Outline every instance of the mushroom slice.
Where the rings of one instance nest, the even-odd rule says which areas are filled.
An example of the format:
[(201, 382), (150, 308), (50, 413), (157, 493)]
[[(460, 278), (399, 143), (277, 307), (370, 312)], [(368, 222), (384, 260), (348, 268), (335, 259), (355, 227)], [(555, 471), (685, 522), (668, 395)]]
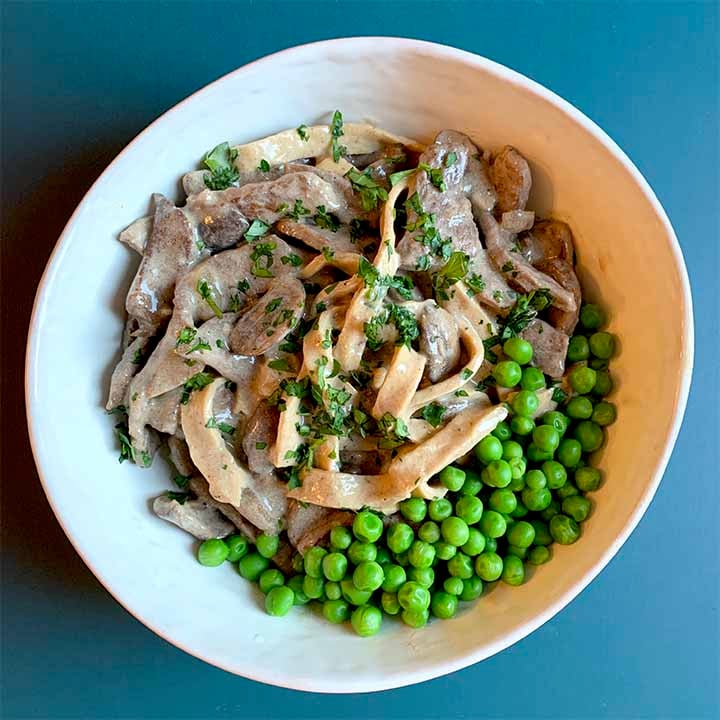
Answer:
[(530, 342), (533, 347), (533, 356), (531, 364), (553, 378), (559, 378), (563, 375), (569, 339), (568, 335), (554, 328), (543, 320), (535, 319), (520, 333), (520, 337)]
[(528, 233), (519, 240), (522, 253), (531, 264), (536, 265), (537, 263), (558, 258), (563, 259), (571, 265), (574, 261), (574, 243), (571, 229), (566, 223), (555, 219), (538, 221)]
[(152, 231), (153, 219), (149, 216), (144, 216), (139, 218), (132, 223), (119, 234), (118, 239), (141, 255), (143, 255), (149, 237)]
[(527, 203), (532, 183), (532, 179), (530, 169), (526, 159), (514, 148), (508, 145), (503, 148), (494, 158), (490, 170), (490, 176), (497, 192), (497, 210), (502, 213), (518, 210), (524, 210)]
[(548, 312), (549, 320), (553, 327), (571, 336), (579, 320), (580, 308), (582, 297), (581, 287), (574, 269), (568, 262), (559, 257), (539, 263), (536, 267), (551, 277), (572, 294), (575, 300), (576, 306), (574, 311), (567, 312), (555, 307), (551, 307)]
[(222, 515), (217, 508), (199, 499), (194, 500), (186, 499), (182, 502), (171, 498), (166, 495), (161, 495), (153, 500), (153, 511), (159, 517), (179, 527), (192, 535), (199, 540), (225, 537), (233, 532), (234, 528), (233, 524)]
[(217, 379), (200, 391), (194, 392), (189, 402), (182, 407), (182, 429), (186, 439), (192, 460), (208, 482), (210, 493), (217, 501), (230, 504), (252, 523), (263, 531), (277, 533), (286, 510), (285, 487), (271, 474), (261, 477), (254, 476), (231, 452), (220, 431), (212, 427), (213, 405), (216, 393), (224, 386), (224, 379)]
[(457, 324), (450, 313), (433, 303), (427, 303), (419, 317), (420, 335), (420, 350), (427, 359), (426, 374), (431, 383), (435, 383), (446, 377), (456, 366), (460, 359), (460, 346)]
[(235, 206), (227, 204), (207, 209), (200, 219), (198, 230), (201, 239), (205, 245), (214, 249), (225, 249), (241, 241), (249, 226), (249, 222), (241, 212)]
[(305, 291), (303, 284), (295, 278), (286, 277), (277, 280), (259, 301), (238, 320), (229, 337), (230, 349), (235, 353), (241, 355), (255, 356), (263, 354), (283, 339), (296, 325), (304, 311)]
[(519, 210), (512, 210), (502, 214), (501, 224), (504, 229), (513, 233), (517, 233), (528, 230), (533, 227), (535, 219), (535, 214), (533, 211)]
[[(452, 419), (449, 423), (428, 439), (393, 459), (387, 472), (381, 475), (358, 475), (314, 469), (305, 471), (302, 476), (302, 486), (288, 492), (288, 497), (326, 507), (359, 510), (366, 506), (387, 513), (394, 512), (399, 502), (407, 498), (421, 486), (427, 486), (427, 481), (442, 469), (468, 452), (484, 437), (490, 433), (507, 415), (507, 409), (501, 405), (488, 408), (480, 407), (470, 408)], [(436, 491), (428, 486), (422, 490), (434, 492), (436, 496), (444, 492), (440, 488)]]

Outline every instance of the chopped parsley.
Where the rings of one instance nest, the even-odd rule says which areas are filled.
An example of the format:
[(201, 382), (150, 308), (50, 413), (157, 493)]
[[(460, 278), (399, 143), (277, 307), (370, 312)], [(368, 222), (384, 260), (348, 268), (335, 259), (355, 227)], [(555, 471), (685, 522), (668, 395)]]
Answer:
[(217, 429), (226, 434), (233, 434), (235, 431), (235, 427), (227, 423), (223, 422), (219, 422), (212, 416), (205, 425), (206, 428), (211, 429)]
[(136, 461), (136, 456), (134, 447), (132, 445), (129, 435), (128, 425), (124, 422), (121, 422), (115, 425), (115, 433), (120, 445), (120, 454), (118, 460), (120, 464), (127, 460), (134, 462)]
[(288, 216), (292, 218), (297, 221), (302, 217), (310, 214), (310, 210), (303, 205), (302, 199), (299, 198), (294, 201), (293, 209), (287, 212)]
[(368, 221), (355, 218), (350, 221), (350, 234), (351, 242), (355, 243), (358, 240), (371, 232), (371, 229)]
[(452, 167), (456, 162), (457, 160), (457, 154), (454, 152), (449, 152), (447, 155), (444, 163), (446, 168)]
[(443, 418), (447, 411), (447, 408), (436, 402), (432, 402), (424, 407), (422, 411), (422, 418), (434, 427), (438, 427), (442, 422)]
[(374, 352), (378, 351), (383, 346), (384, 342), (382, 336), (382, 327), (388, 322), (388, 313), (382, 312), (364, 324), (364, 331), (367, 341), (367, 345), (370, 350)]
[(142, 363), (143, 359), (143, 352), (142, 348), (137, 348), (134, 352), (133, 354), (132, 361), (133, 364), (138, 364)]
[(478, 293), (481, 293), (485, 288), (485, 282), (481, 276), (477, 274), (473, 273), (466, 277), (464, 281), (470, 291), (469, 294), (471, 297)]
[(288, 362), (286, 359), (276, 359), (268, 362), (268, 368), (281, 372), (292, 372)]
[(376, 182), (373, 178), (369, 168), (362, 172), (352, 168), (345, 175), (349, 180), (354, 191), (359, 194), (360, 199), (363, 210), (368, 211), (375, 209), (379, 203), (387, 200), (388, 194), (385, 188)]
[(322, 254), (326, 262), (330, 263), (333, 259), (335, 254), (333, 250), (327, 246), (322, 247)]
[(561, 403), (565, 401), (568, 397), (566, 392), (559, 387), (556, 387), (553, 391), (552, 400), (557, 403)]
[(203, 163), (211, 172), (204, 175), (204, 181), (206, 186), (212, 190), (225, 190), (239, 180), (239, 173), (234, 164), (238, 154), (237, 150), (231, 148), (227, 142), (218, 145), (206, 154), (203, 159)]
[(267, 442), (261, 441), (257, 441), (255, 444), (255, 448), (258, 450), (263, 450), (267, 448)]
[(262, 172), (267, 172), (271, 169), (269, 163), (266, 159), (262, 158), (258, 166), (258, 170)]
[[(415, 220), (407, 223), (405, 228), (410, 232), (417, 232), (414, 239), (428, 248), (432, 254), (447, 260), (450, 256), (452, 249), (451, 240), (443, 240), (435, 226), (435, 215), (424, 212), (419, 196), (416, 191), (405, 202), (405, 207), (407, 212), (413, 211), (417, 216)], [(429, 266), (429, 258), (426, 265)], [(417, 269), (428, 269), (426, 267)]]
[(502, 265), (501, 270), (501, 271), (505, 273), (510, 272), (514, 270), (514, 266), (512, 262), (508, 261)]
[(411, 347), (412, 342), (419, 337), (419, 331), (416, 319), (412, 312), (406, 308), (398, 305), (391, 305), (389, 319), (395, 326), (399, 335), (399, 344)]
[(211, 350), (211, 346), (205, 341), (200, 338), (193, 347), (192, 347), (187, 351), (188, 353), (197, 352), (197, 351), (202, 352), (206, 350)]
[(226, 347), (224, 340), (220, 338), (216, 339), (216, 347), (219, 349), (225, 349)]
[(414, 174), (418, 170), (414, 168), (412, 169), (406, 170), (393, 173), (389, 176), (391, 187), (393, 187), (406, 178), (407, 178)]
[(180, 330), (177, 337), (176, 348), (183, 344), (190, 344), (196, 336), (197, 332), (195, 328), (190, 327), (186, 326)]
[(298, 254), (291, 253), (290, 255), (286, 255), (281, 257), (281, 262), (285, 265), (289, 265), (293, 267), (299, 267), (302, 263), (302, 259)]
[(420, 163), (418, 167), (421, 170), (425, 171), (432, 185), (437, 188), (440, 192), (444, 192), (447, 188), (446, 183), (445, 185), (442, 168), (434, 168), (424, 163)]
[(270, 313), (276, 310), (282, 303), (282, 297), (277, 297), (279, 298), (275, 298), (268, 303), (265, 309), (265, 313)]
[(329, 230), (332, 232), (337, 232), (341, 223), (335, 214), (326, 212), (324, 204), (316, 207), (316, 215), (313, 216), (313, 220), (318, 227)]
[(245, 234), (245, 239), (249, 241), (257, 240), (267, 234), (270, 228), (269, 224), (258, 218), (255, 218)]
[(206, 245), (202, 239), (197, 239), (195, 242), (196, 247), (199, 252), (202, 252), (206, 247)]
[(461, 379), (464, 381), (468, 380), (471, 376), (472, 376), (473, 372), (470, 368), (464, 368), (461, 373)]
[(433, 285), (437, 294), (441, 299), (445, 300), (449, 299), (447, 291), (452, 285), (461, 280), (467, 275), (469, 258), (464, 252), (454, 251), (445, 264), (433, 277)]
[(307, 130), (307, 125), (302, 124), (295, 129), (301, 140), (307, 142), (309, 139), (309, 134)]
[(189, 401), (191, 392), (197, 390), (201, 390), (213, 382), (214, 377), (208, 373), (203, 372), (199, 372), (188, 379), (184, 384), (180, 402), (185, 406)]
[(191, 495), (187, 492), (166, 491), (165, 494), (166, 497), (177, 502), (182, 505)]
[(197, 284), (197, 291), (218, 318), (222, 318), (223, 313), (213, 297), (211, 289), (206, 280), (200, 279)]
[(409, 435), (408, 429), (406, 423), (401, 418), (397, 418), (387, 411), (378, 421), (378, 427), (383, 437), (378, 444), (379, 448), (388, 449), (397, 447), (405, 442)]
[(331, 137), (331, 145), (333, 160), (337, 163), (341, 157), (347, 154), (347, 148), (339, 143), (338, 139), (344, 135), (343, 124), (343, 118), (342, 113), (337, 109), (333, 114), (330, 127)]
[(188, 486), (188, 484), (192, 477), (192, 475), (186, 475), (188, 476), (183, 475), (178, 472), (174, 475), (173, 480), (174, 482), (179, 488), (184, 489)]
[(272, 278), (276, 276), (269, 269), (273, 264), (274, 259), (273, 252), (276, 248), (276, 242), (269, 242), (267, 243), (258, 243), (254, 248), (249, 258), (254, 262), (251, 268), (251, 272), (255, 277), (268, 278)]

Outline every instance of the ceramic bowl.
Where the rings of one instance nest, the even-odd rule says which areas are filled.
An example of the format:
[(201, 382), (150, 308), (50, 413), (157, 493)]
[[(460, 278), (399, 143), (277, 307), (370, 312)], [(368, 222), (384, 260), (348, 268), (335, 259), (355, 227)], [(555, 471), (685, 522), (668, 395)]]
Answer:
[[(404, 39), (355, 37), (292, 48), (240, 68), (192, 95), (154, 122), (119, 155), (88, 192), (60, 237), (37, 293), (28, 345), (26, 381), (28, 420), (37, 465), (50, 502), (67, 535), (94, 574), (124, 607), (163, 638), (203, 660), (242, 676), (282, 686), (324, 692), (376, 691), (429, 679), (481, 661), (526, 636), (557, 613), (590, 583), (621, 547), (646, 510), (658, 486), (680, 426), (690, 383), (693, 352), (691, 296), (682, 255), (668, 218), (641, 173), (603, 131), (564, 100), (529, 79), (484, 58), (444, 46)], [(364, 640), (308, 610), (295, 609), (285, 620), (265, 615), (258, 590), (240, 578), (230, 564), (211, 570), (196, 563), (192, 538), (152, 515), (149, 500), (169, 487), (170, 471), (161, 460), (148, 471), (118, 462), (112, 420), (103, 409), (109, 377), (117, 355), (124, 317), (124, 297), (138, 260), (115, 239), (119, 230), (148, 211), (150, 194), (158, 191), (180, 200), (179, 176), (197, 166), (204, 152), (220, 141), (243, 142), (303, 123), (325, 122), (336, 107), (350, 120), (368, 120), (403, 135), (429, 141), (440, 128), (455, 128), (467, 133), (484, 149), (515, 144), (531, 162), (535, 183), (530, 207), (568, 220), (575, 234), (580, 274), (586, 296), (606, 307), (620, 350), (612, 365), (619, 416), (598, 459), (605, 478), (579, 543), (555, 548), (552, 562), (535, 570), (523, 587), (497, 586), (450, 621), (436, 621), (418, 632), (389, 621), (378, 636)]]

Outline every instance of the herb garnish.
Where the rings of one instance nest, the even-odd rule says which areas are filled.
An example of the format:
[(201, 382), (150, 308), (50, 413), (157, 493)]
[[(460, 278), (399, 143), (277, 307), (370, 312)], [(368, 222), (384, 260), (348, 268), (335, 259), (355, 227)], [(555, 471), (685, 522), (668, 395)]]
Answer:
[(309, 134), (307, 131), (307, 125), (302, 124), (295, 129), (301, 140), (308, 142), (309, 138)]
[(424, 407), (422, 411), (422, 418), (434, 427), (438, 427), (442, 422), (442, 420), (447, 411), (447, 408), (436, 402), (432, 402)]
[(211, 289), (206, 280), (200, 279), (197, 284), (196, 290), (206, 302), (217, 317), (222, 318), (223, 313), (213, 297)]
[(331, 136), (331, 144), (333, 160), (337, 163), (341, 157), (347, 154), (347, 148), (344, 146), (339, 144), (338, 139), (344, 135), (343, 124), (343, 118), (342, 113), (337, 109), (333, 114), (330, 128)]
[(229, 143), (225, 142), (218, 145), (206, 154), (203, 159), (204, 165), (210, 170), (210, 174), (205, 173), (204, 178), (205, 185), (212, 190), (225, 190), (239, 180), (239, 172), (234, 163), (238, 155), (237, 149), (230, 148)]
[(387, 200), (388, 195), (387, 190), (374, 180), (369, 169), (361, 172), (351, 167), (345, 175), (349, 180), (354, 191), (359, 194), (361, 203), (363, 210), (368, 211), (375, 209), (379, 203)]
[(269, 269), (273, 264), (274, 259), (273, 252), (276, 248), (276, 242), (269, 242), (267, 243), (258, 243), (254, 248), (249, 258), (254, 262), (251, 268), (251, 272), (255, 277), (268, 278), (272, 278), (276, 276)]
[(180, 402), (185, 406), (189, 401), (191, 392), (197, 390), (201, 390), (213, 382), (214, 377), (208, 373), (203, 372), (199, 372), (188, 379), (184, 384)]
[(454, 251), (446, 263), (433, 277), (433, 285), (438, 296), (443, 300), (449, 299), (447, 291), (452, 285), (461, 280), (467, 275), (469, 258), (465, 253), (458, 251)]
[(245, 239), (249, 241), (254, 241), (267, 234), (270, 228), (269, 224), (258, 218), (255, 218), (245, 234)]
[(326, 212), (324, 204), (316, 207), (316, 214), (313, 218), (313, 220), (318, 227), (326, 229), (336, 233), (341, 223), (335, 214)]
[(438, 168), (433, 168), (427, 164), (421, 162), (418, 167), (421, 170), (425, 171), (432, 185), (437, 188), (440, 192), (444, 192), (447, 188), (445, 183), (442, 169)]
[(262, 158), (260, 162), (258, 168), (259, 171), (264, 172), (268, 172), (271, 168), (269, 163), (266, 159)]

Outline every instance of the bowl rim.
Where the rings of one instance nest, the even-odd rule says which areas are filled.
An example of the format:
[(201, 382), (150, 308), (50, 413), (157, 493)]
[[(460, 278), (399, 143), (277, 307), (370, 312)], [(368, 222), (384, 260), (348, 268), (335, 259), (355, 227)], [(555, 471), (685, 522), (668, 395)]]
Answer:
[[(327, 693), (375, 692), (405, 686), (436, 678), (460, 670), (494, 655), (529, 635), (557, 614), (584, 590), (606, 566), (630, 536), (646, 511), (658, 488), (678, 436), (686, 408), (692, 374), (694, 354), (694, 328), (692, 298), (687, 270), (676, 235), (665, 211), (645, 178), (620, 147), (595, 123), (569, 102), (537, 82), (501, 64), (477, 54), (447, 45), (409, 38), (386, 36), (350, 36), (296, 45), (262, 57), (225, 74), (191, 94), (160, 115), (128, 143), (93, 183), (67, 222), (49, 258), (37, 289), (32, 311), (26, 348), (25, 387), (26, 420), (34, 460), (42, 486), (57, 520), (76, 551), (94, 575), (121, 606), (160, 637), (191, 655), (209, 664), (245, 678), (289, 689)], [(52, 471), (43, 469), (39, 441), (39, 413), (33, 413), (31, 388), (35, 385), (37, 347), (41, 334), (39, 320), (51, 282), (83, 208), (92, 197), (96, 187), (112, 170), (121, 157), (157, 124), (169, 116), (181, 112), (186, 103), (208, 92), (218, 85), (268, 64), (313, 50), (322, 53), (340, 46), (362, 45), (369, 42), (380, 42), (402, 52), (422, 50), (443, 59), (453, 59), (491, 74), (504, 81), (515, 85), (552, 104), (596, 139), (628, 172), (647, 200), (664, 228), (674, 262), (680, 276), (684, 317), (681, 342), (684, 356), (673, 419), (660, 456), (652, 472), (648, 485), (623, 529), (591, 568), (557, 600), (528, 622), (489, 645), (444, 662), (433, 663), (424, 668), (370, 681), (335, 680), (331, 677), (309, 680), (292, 675), (278, 676), (277, 672), (255, 667), (247, 661), (228, 663), (208, 656), (198, 649), (179, 642), (144, 616), (142, 611), (123, 600), (123, 588), (114, 586), (99, 568), (90, 563), (79, 540), (70, 533), (54, 500), (50, 478)]]

